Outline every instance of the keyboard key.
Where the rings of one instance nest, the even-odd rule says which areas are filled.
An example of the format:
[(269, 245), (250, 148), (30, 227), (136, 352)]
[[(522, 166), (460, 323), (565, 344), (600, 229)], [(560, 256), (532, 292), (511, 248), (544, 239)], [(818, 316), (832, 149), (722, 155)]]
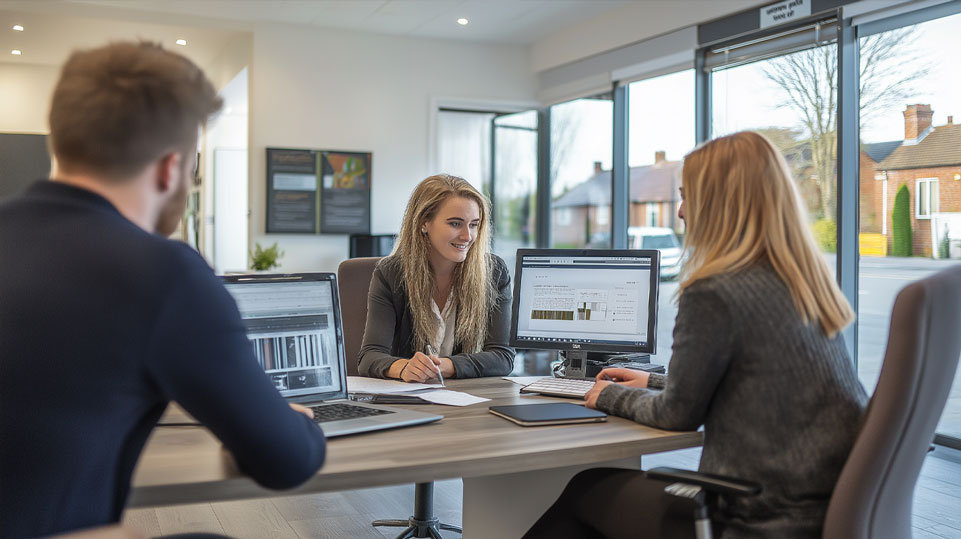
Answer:
[(310, 407), (314, 415), (314, 421), (320, 423), (324, 422), (368, 417), (393, 413), (393, 411), (341, 403), (330, 404)]

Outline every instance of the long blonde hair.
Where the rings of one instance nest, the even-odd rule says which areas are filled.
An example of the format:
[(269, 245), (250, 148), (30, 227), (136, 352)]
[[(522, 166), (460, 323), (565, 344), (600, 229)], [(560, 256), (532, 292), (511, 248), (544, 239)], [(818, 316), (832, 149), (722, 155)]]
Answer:
[(468, 251), (465, 261), (456, 265), (452, 279), (452, 292), (457, 308), (455, 339), (468, 354), (482, 350), (487, 333), (489, 312), (494, 304), (495, 292), (491, 284), (490, 251), (490, 205), (488, 199), (462, 178), (445, 174), (427, 177), (416, 187), (408, 202), (399, 236), (392, 255), (400, 260), (404, 284), (406, 288), (413, 320), (413, 337), (415, 349), (420, 349), (433, 340), (438, 323), (432, 313), (434, 274), (429, 265), (430, 241), (426, 234), (421, 233), (422, 224), (434, 218), (443, 203), (451, 197), (461, 197), (476, 202), (480, 211), (480, 220), (475, 241)]
[(833, 336), (854, 319), (854, 313), (837, 286), (822, 255), (816, 245), (806, 222), (802, 202), (783, 156), (766, 137), (754, 132), (740, 132), (705, 143), (685, 157), (682, 175), (686, 229), (685, 247), (690, 253), (684, 268), (680, 291), (705, 278), (722, 273), (735, 272), (762, 261), (768, 261), (790, 291), (793, 302), (805, 323), (818, 322), (828, 336)]

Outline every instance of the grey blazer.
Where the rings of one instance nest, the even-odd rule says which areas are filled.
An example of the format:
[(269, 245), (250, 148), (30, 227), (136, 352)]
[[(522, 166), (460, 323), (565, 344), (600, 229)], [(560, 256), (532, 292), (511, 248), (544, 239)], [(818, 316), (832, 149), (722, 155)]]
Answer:
[[(402, 270), (400, 260), (388, 255), (378, 263), (373, 274), (369, 291), (367, 317), (363, 341), (359, 356), (359, 375), (386, 379), (391, 364), (398, 359), (412, 357), (415, 352), (413, 345), (413, 323), (406, 289), (402, 281)], [(482, 351), (475, 353), (463, 353), (461, 344), (455, 342), (451, 357), (457, 378), (507, 375), (512, 371), (515, 350), (509, 346), (509, 329), (512, 298), (510, 276), (504, 261), (491, 253), (491, 283), (497, 290), (496, 301), (489, 317), (488, 330)]]

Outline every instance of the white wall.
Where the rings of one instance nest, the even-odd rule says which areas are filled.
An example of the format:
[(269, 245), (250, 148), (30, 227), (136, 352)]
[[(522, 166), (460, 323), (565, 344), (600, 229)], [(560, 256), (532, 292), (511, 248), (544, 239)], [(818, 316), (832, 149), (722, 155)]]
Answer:
[(288, 25), (258, 25), (254, 30), (253, 57), (250, 74), (250, 163), (251, 241), (267, 246), (277, 241), (286, 253), (281, 260), (283, 271), (333, 271), (349, 252), (347, 235), (265, 235), (265, 147), (277, 147), (372, 151), (372, 233), (393, 233), (398, 230), (407, 198), (417, 182), (429, 175), (429, 138), (430, 98), (437, 96), (495, 100), (532, 101), (536, 93), (536, 79), (528, 64), (527, 50), (521, 47), (484, 45), (447, 41), (406, 38)]
[(607, 12), (577, 24), (557, 31), (533, 44), (530, 50), (532, 68), (538, 72), (583, 58), (671, 32), (678, 29), (730, 15), (745, 9), (770, 3), (770, 0), (646, 0), (642, 2), (635, 2), (618, 9)]
[(51, 66), (24, 64), (0, 63), (0, 133), (46, 134), (49, 130), (47, 118), (51, 96), (59, 74), (59, 68)]

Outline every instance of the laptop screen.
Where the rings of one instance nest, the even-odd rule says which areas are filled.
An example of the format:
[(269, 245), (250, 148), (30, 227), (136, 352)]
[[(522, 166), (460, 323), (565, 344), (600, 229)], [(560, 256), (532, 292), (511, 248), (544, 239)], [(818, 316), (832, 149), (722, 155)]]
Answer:
[(335, 293), (336, 281), (332, 274), (305, 274), (301, 275), (225, 276), (225, 286), (236, 301), (256, 358), (274, 385), (284, 397), (307, 397), (332, 398), (346, 394), (340, 339), (339, 303)]

